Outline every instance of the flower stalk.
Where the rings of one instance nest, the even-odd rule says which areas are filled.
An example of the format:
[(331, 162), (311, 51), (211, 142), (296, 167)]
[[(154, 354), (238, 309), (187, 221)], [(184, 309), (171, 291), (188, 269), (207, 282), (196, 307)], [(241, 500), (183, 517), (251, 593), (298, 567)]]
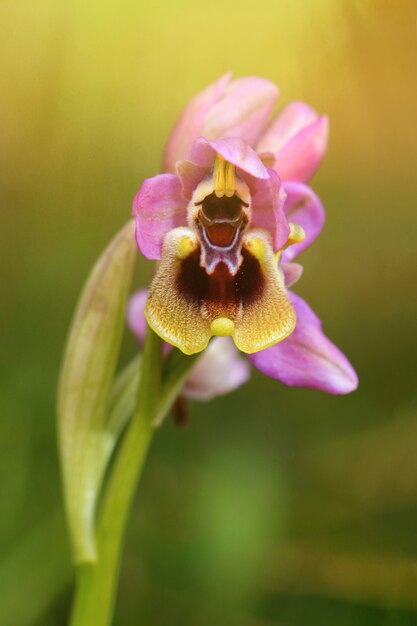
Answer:
[(142, 373), (136, 410), (127, 431), (110, 477), (98, 523), (96, 539), (98, 558), (96, 562), (78, 565), (76, 576), (76, 594), (72, 617), (70, 622), (71, 626), (85, 626), (93, 624), (97, 626), (105, 626), (110, 623), (113, 611), (115, 590), (118, 574), (123, 537), (127, 519), (137, 482), (145, 460), (154, 431), (153, 420), (155, 415), (157, 400), (160, 389), (162, 369), (162, 359), (161, 340), (152, 332), (148, 332), (145, 346)]
[(155, 430), (169, 411), (185, 380), (195, 362), (195, 357), (187, 357), (175, 350), (164, 363), (162, 351), (162, 341), (150, 328), (147, 333), (142, 364), (142, 371), (136, 409), (123, 439), (108, 481), (97, 526), (96, 541), (98, 559), (93, 563), (84, 563), (77, 566), (76, 573), (76, 594), (69, 626), (109, 626), (112, 620), (123, 541), (127, 521), (133, 498)]

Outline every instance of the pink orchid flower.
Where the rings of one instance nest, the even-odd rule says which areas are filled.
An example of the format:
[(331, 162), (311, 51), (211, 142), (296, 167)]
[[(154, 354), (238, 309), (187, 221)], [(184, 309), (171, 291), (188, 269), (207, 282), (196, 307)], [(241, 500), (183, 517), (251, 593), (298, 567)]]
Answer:
[(302, 102), (289, 103), (270, 124), (269, 119), (279, 91), (270, 81), (258, 78), (244, 78), (233, 81), (226, 75), (193, 98), (182, 113), (166, 145), (163, 161), (164, 173), (144, 181), (133, 203), (138, 248), (147, 259), (161, 260), (150, 288), (144, 314), (152, 329), (168, 343), (188, 354), (204, 351), (213, 335), (231, 336), (239, 350), (248, 354), (251, 362), (261, 371), (289, 385), (316, 388), (332, 393), (348, 393), (358, 386), (357, 376), (348, 360), (322, 332), (320, 321), (305, 301), (287, 290), (301, 275), (302, 267), (292, 261), (317, 238), (324, 224), (324, 211), (320, 200), (306, 183), (318, 167), (326, 151), (328, 130), (327, 119)]

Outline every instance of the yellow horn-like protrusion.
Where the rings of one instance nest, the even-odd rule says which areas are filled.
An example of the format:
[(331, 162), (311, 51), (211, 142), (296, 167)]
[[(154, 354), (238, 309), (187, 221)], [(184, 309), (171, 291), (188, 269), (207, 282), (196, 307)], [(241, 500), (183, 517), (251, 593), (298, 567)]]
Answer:
[(213, 181), (215, 195), (220, 198), (225, 195), (228, 197), (232, 197), (236, 190), (235, 166), (231, 163), (226, 161), (219, 153), (216, 157), (214, 166)]
[(294, 223), (289, 222), (290, 231), (288, 239), (283, 249), (300, 242), (304, 241), (306, 235), (304, 230), (302, 226)]

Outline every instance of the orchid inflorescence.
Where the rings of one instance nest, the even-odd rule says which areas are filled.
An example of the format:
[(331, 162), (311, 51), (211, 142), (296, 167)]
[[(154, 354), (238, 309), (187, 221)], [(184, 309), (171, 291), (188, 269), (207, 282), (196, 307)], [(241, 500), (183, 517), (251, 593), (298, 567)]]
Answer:
[[(324, 211), (320, 200), (306, 183), (317, 169), (326, 151), (329, 121), (302, 102), (291, 102), (270, 122), (270, 116), (278, 95), (278, 89), (269, 81), (258, 78), (244, 78), (233, 81), (226, 75), (192, 99), (181, 115), (166, 146), (163, 162), (164, 173), (144, 181), (134, 201), (133, 212), (136, 222), (136, 239), (139, 249), (146, 258), (160, 261), (144, 310), (148, 324), (164, 340), (189, 355), (206, 349), (211, 337), (230, 335), (240, 351), (248, 354), (251, 362), (264, 373), (290, 385), (310, 387), (333, 393), (348, 393), (357, 387), (357, 375), (346, 358), (322, 332), (320, 321), (305, 301), (297, 295), (286, 290), (301, 277), (302, 267), (293, 260), (314, 241), (323, 227)], [(129, 309), (129, 325), (142, 341), (144, 295), (134, 296)], [(203, 395), (216, 395), (216, 389), (210, 394), (212, 360), (207, 359), (208, 365), (200, 381)], [(230, 367), (223, 373), (237, 384), (245, 378), (235, 376), (236, 358), (229, 346)], [(227, 340), (217, 340), (218, 350)]]

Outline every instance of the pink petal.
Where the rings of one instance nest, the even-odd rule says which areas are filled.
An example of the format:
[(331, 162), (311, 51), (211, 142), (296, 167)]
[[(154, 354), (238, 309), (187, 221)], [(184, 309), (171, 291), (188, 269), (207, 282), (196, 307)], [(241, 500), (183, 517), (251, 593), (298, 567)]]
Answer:
[[(250, 366), (246, 359), (241, 358), (237, 349), (231, 339), (227, 337), (215, 337), (210, 343), (208, 347), (202, 354), (192, 369), (181, 392), (190, 399), (207, 400), (231, 392), (246, 382), (250, 376)], [(143, 346), (147, 329), (147, 323), (144, 315), (144, 311), (148, 295), (148, 289), (143, 289), (133, 294), (128, 304), (127, 317), (127, 325)], [(168, 353), (173, 347), (165, 342), (164, 352)]]
[(160, 259), (162, 243), (166, 233), (176, 227), (186, 225), (186, 201), (182, 194), (182, 185), (180, 180), (177, 176), (170, 174), (162, 174), (145, 180), (135, 198), (132, 209), (132, 213), (136, 221), (136, 240), (139, 248), (144, 256), (149, 259), (156, 260)]
[(273, 167), (280, 176), (282, 180), (291, 180), (304, 182), (309, 180), (317, 170), (325, 154), (327, 148), (328, 132), (328, 118), (324, 116), (311, 124), (300, 131), (281, 148), (276, 155), (276, 160)]
[(295, 330), (288, 338), (273, 346), (249, 356), (250, 361), (261, 371), (269, 376), (277, 379), (289, 386), (297, 386), (318, 389), (333, 394), (345, 394), (354, 391), (358, 385), (358, 379), (356, 373), (346, 357), (323, 333), (320, 320), (304, 300), (291, 292), (291, 299), (297, 315), (297, 322)]
[(175, 172), (175, 165), (178, 160), (182, 159), (186, 159), (190, 157), (191, 147), (195, 140), (200, 136), (205, 117), (209, 110), (214, 105), (224, 96), (227, 86), (231, 80), (231, 73), (228, 73), (196, 95), (185, 108), (177, 121), (165, 147), (163, 158), (162, 170), (168, 172)]
[[(143, 345), (145, 341), (145, 338), (148, 327), (144, 312), (149, 293), (149, 289), (143, 289), (134, 293), (130, 298), (127, 309), (127, 323), (128, 327), (138, 340), (139, 344)], [(163, 348), (164, 354), (168, 354), (173, 346), (163, 341)]]
[(273, 120), (266, 131), (261, 138), (256, 148), (257, 152), (272, 152), (276, 154), (282, 148), (301, 130), (314, 122), (318, 119), (318, 113), (308, 105), (302, 102), (294, 101), (285, 106), (282, 110)]
[(252, 226), (258, 226), (267, 230), (272, 234), (274, 250), (280, 250), (287, 240), (290, 230), (284, 209), (285, 197), (279, 177), (274, 170), (268, 169), (269, 177), (265, 180), (256, 180), (253, 188), (252, 203)]
[(176, 169), (177, 173), (181, 181), (183, 189), (183, 194), (185, 198), (190, 199), (195, 189), (198, 185), (210, 172), (211, 168), (205, 167), (201, 167), (190, 161), (181, 160), (177, 162)]
[(278, 88), (270, 82), (261, 78), (249, 77), (240, 79), (230, 82), (232, 74), (227, 74), (194, 97), (183, 111), (169, 139), (164, 153), (163, 170), (174, 172), (176, 160), (189, 159), (193, 142), (202, 134), (210, 140), (230, 136), (239, 137), (251, 144), (256, 142), (266, 125), (278, 95)]
[(302, 226), (306, 234), (305, 240), (291, 246), (283, 252), (283, 261), (291, 261), (301, 252), (311, 245), (323, 228), (325, 217), (324, 209), (319, 198), (309, 187), (302, 183), (292, 182), (284, 182), (283, 187), (287, 195), (284, 208), (285, 214), (289, 222), (293, 222)]
[(203, 353), (193, 368), (183, 388), (183, 394), (190, 399), (207, 400), (231, 392), (246, 382), (250, 376), (250, 366), (246, 359), (241, 358), (232, 340), (227, 337), (217, 337), (212, 339), (208, 347)]
[(258, 156), (264, 165), (268, 168), (273, 168), (276, 158), (274, 153), (269, 151), (267, 152), (265, 151), (261, 152), (257, 151)]
[(284, 262), (281, 264), (281, 268), (284, 274), (285, 282), (286, 287), (289, 287), (296, 283), (300, 278), (303, 272), (303, 266), (297, 263)]
[(148, 295), (148, 289), (143, 289), (133, 294), (129, 301), (127, 309), (127, 323), (129, 328), (142, 345), (144, 343), (147, 327), (146, 319), (144, 315), (144, 311)]
[(278, 88), (272, 82), (256, 77), (246, 77), (234, 81), (228, 86), (222, 99), (212, 106), (205, 117), (200, 134), (210, 140), (225, 137), (239, 137), (253, 146), (265, 128), (279, 94)]
[(220, 154), (225, 160), (233, 164), (244, 173), (258, 179), (269, 179), (269, 174), (267, 169), (254, 151), (244, 140), (237, 138), (228, 138), (209, 141), (201, 136), (194, 144), (192, 150), (191, 160), (199, 166), (204, 168), (213, 166), (214, 161), (216, 154)]

